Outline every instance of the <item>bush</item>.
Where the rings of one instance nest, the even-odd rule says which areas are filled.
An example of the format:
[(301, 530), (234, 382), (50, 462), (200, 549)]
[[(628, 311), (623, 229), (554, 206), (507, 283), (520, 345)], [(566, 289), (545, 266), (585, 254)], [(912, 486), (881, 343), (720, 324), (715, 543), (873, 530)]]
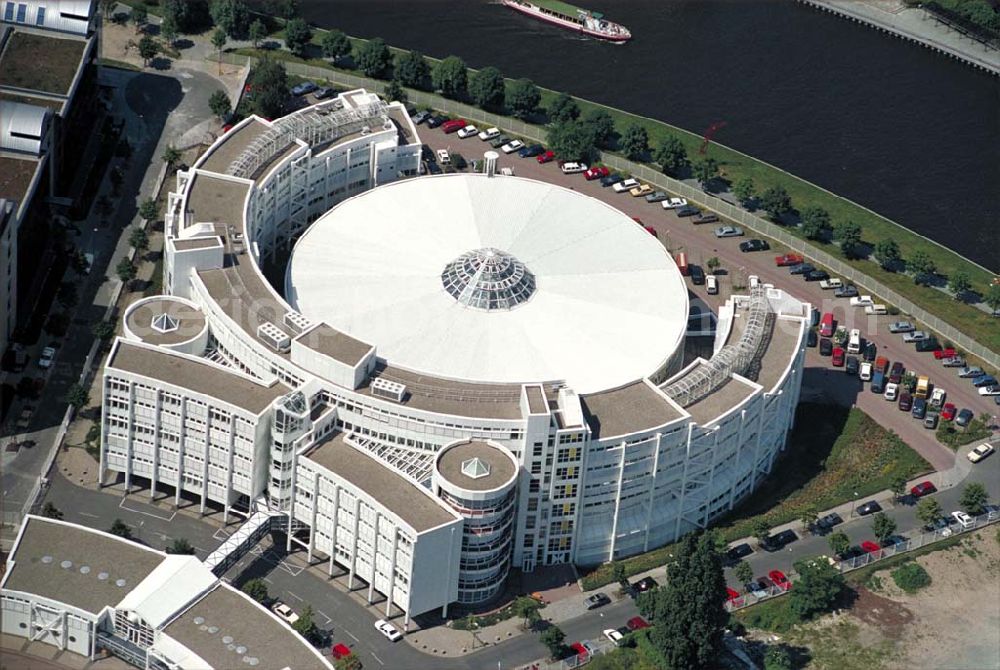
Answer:
[(907, 593), (911, 594), (922, 588), (928, 586), (931, 582), (931, 577), (924, 568), (917, 563), (911, 561), (892, 571), (891, 576), (898, 587)]

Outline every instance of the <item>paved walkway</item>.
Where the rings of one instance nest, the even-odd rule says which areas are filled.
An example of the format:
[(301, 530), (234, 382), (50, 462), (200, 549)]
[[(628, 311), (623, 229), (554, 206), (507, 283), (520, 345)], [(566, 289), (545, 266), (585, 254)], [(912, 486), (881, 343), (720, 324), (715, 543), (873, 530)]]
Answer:
[(956, 31), (938, 20), (930, 13), (919, 7), (908, 7), (898, 2), (864, 2), (856, 0), (800, 0), (807, 4), (893, 33), (903, 38), (918, 42), (929, 48), (939, 51), (1000, 76), (1000, 51)]

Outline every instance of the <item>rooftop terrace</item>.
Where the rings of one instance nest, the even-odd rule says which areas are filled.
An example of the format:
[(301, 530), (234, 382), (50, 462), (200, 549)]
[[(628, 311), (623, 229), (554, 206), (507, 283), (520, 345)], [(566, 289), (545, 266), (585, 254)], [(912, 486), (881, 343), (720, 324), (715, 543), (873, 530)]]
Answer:
[(0, 155), (0, 197), (16, 201), (20, 203), (25, 200), (28, 188), (39, 164), (37, 159), (29, 157), (16, 157), (9, 155)]
[(87, 42), (81, 39), (61, 38), (18, 30), (12, 35), (0, 57), (0, 85), (63, 95), (67, 94), (81, 62)]

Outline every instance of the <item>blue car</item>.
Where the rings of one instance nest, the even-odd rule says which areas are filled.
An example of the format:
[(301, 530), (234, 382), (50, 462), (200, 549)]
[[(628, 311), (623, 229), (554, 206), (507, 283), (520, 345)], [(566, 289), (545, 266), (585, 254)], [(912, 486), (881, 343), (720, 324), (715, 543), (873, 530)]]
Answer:
[(305, 95), (319, 89), (318, 85), (312, 82), (304, 82), (297, 85), (291, 89), (292, 95), (298, 97)]
[(984, 374), (973, 379), (973, 386), (978, 387), (992, 386), (997, 384), (997, 381), (994, 376), (988, 374)]
[(611, 174), (600, 179), (601, 186), (606, 188), (615, 184), (623, 180), (623, 176), (619, 174)]
[(536, 157), (544, 152), (544, 147), (539, 144), (535, 144), (524, 147), (518, 151), (518, 155), (523, 158), (530, 157)]

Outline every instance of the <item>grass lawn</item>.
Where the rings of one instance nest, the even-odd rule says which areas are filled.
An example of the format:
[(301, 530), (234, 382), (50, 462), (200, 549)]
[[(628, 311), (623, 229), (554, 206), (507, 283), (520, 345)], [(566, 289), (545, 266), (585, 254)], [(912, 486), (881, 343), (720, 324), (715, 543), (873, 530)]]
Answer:
[(992, 432), (987, 426), (988, 421), (981, 418), (976, 418), (969, 422), (968, 426), (962, 429), (952, 424), (955, 422), (941, 422), (936, 432), (936, 437), (939, 442), (954, 449), (980, 440), (984, 440), (990, 437)]
[[(771, 474), (754, 493), (737, 506), (732, 513), (715, 524), (728, 542), (748, 536), (755, 519), (764, 518), (772, 527), (797, 519), (807, 507), (823, 510), (853, 499), (855, 491), (862, 497), (887, 489), (895, 476), (901, 475), (909, 479), (932, 468), (929, 464), (892, 432), (886, 430), (861, 410), (815, 403), (803, 403), (798, 406), (795, 428), (789, 438), (789, 445), (776, 462)], [(631, 576), (663, 565), (673, 551), (673, 544), (624, 560), (627, 575)], [(581, 578), (585, 589), (592, 589), (613, 582), (613, 564), (607, 562)]]
[(0, 61), (0, 84), (21, 88), (59, 94), (65, 94), (70, 87), (83, 55), (85, 42), (76, 40), (56, 38), (17, 31), (11, 37)]

